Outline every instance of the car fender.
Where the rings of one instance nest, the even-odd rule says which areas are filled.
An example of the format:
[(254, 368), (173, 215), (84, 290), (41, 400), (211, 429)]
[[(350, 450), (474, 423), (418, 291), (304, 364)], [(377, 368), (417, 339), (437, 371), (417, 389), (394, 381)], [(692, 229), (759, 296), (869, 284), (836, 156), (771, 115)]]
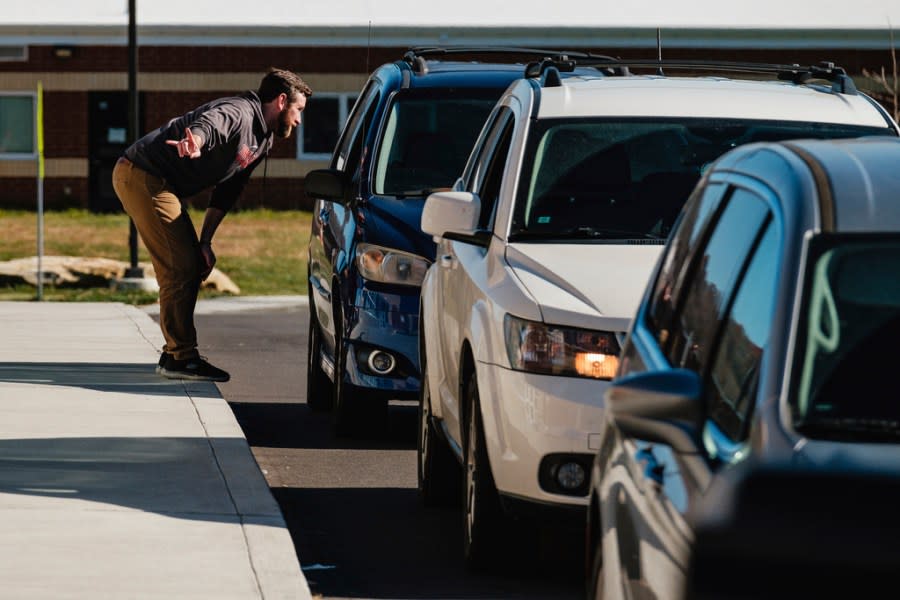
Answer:
[[(423, 360), (428, 364), (426, 372), (431, 390), (440, 390), (440, 383), (446, 378), (441, 367), (442, 363), (439, 324), (439, 319), (432, 313), (437, 305), (438, 286), (435, 282), (435, 269), (433, 265), (426, 272), (421, 288), (420, 305), (420, 333), (419, 337), (420, 351), (420, 366)], [(434, 418), (439, 419), (443, 418), (442, 402), (431, 400), (431, 411)]]

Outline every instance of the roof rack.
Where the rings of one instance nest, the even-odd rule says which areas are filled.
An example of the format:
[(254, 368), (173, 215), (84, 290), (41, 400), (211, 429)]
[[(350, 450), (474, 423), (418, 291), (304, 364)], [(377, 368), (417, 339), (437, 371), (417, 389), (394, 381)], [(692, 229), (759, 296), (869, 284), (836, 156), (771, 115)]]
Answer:
[(822, 62), (817, 65), (805, 66), (798, 65), (693, 60), (631, 60), (603, 59), (596, 63), (577, 58), (556, 62), (547, 58), (539, 63), (533, 63), (526, 67), (526, 77), (538, 77), (551, 82), (547, 85), (554, 86), (554, 77), (545, 75), (545, 71), (553, 69), (563, 72), (573, 69), (573, 62), (578, 66), (593, 66), (627, 70), (633, 68), (653, 68), (661, 75), (665, 69), (682, 70), (757, 73), (767, 73), (775, 75), (779, 80), (790, 81), (796, 84), (804, 84), (815, 79), (825, 80), (831, 83), (833, 92), (850, 95), (857, 95), (857, 88), (844, 69), (831, 62)]
[(419, 74), (427, 74), (428, 68), (424, 57), (433, 56), (443, 56), (461, 54), (500, 54), (525, 56), (554, 61), (561, 64), (575, 58), (579, 59), (579, 65), (583, 60), (590, 67), (595, 67), (606, 61), (617, 61), (613, 57), (578, 51), (560, 50), (507, 46), (416, 46), (408, 49), (403, 56), (403, 60), (407, 63)]

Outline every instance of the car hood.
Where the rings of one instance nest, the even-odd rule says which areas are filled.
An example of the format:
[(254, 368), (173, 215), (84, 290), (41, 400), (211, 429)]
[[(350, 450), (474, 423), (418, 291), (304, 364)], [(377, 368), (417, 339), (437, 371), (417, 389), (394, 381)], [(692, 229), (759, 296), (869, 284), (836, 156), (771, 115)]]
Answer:
[(518, 243), (507, 246), (506, 260), (515, 274), (539, 305), (545, 323), (625, 332), (636, 312), (650, 276), (664, 247), (657, 244), (530, 244)]
[(358, 207), (358, 225), (362, 241), (413, 253), (433, 261), (435, 254), (435, 244), (431, 237), (421, 231), (421, 217), (425, 198), (409, 197), (402, 199), (374, 196)]

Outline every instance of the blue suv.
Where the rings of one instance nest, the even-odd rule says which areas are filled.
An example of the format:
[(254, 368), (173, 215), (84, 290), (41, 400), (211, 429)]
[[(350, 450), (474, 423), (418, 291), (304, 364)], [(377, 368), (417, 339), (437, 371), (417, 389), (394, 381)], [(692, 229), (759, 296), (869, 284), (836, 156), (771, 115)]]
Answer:
[[(332, 409), (336, 434), (352, 433), (357, 426), (383, 414), (388, 399), (415, 399), (420, 388), (420, 375), (417, 352), (420, 284), (435, 255), (435, 242), (419, 228), (425, 198), (435, 189), (450, 188), (460, 175), (475, 140), (493, 106), (510, 83), (522, 77), (526, 65), (501, 62), (520, 55), (538, 59), (552, 55), (559, 59), (585, 55), (544, 50), (509, 48), (413, 48), (397, 61), (383, 65), (372, 73), (357, 100), (339, 138), (329, 168), (309, 172), (305, 182), (305, 193), (314, 200), (308, 262), (310, 311), (307, 402), (315, 411)], [(489, 62), (444, 60), (455, 54), (471, 57), (492, 55)]]

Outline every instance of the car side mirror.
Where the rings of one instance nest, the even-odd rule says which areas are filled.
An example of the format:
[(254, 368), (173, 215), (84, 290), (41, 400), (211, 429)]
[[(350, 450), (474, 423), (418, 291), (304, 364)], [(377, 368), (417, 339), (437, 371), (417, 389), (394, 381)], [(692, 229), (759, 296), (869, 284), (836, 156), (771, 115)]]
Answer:
[(421, 218), (421, 229), (436, 238), (444, 238), (475, 242), (479, 237), (481, 233), (477, 228), (481, 209), (481, 203), (478, 195), (470, 192), (456, 191), (443, 191), (430, 194), (426, 199)]
[(350, 186), (347, 174), (337, 169), (318, 169), (309, 172), (306, 176), (304, 182), (305, 193), (312, 198), (322, 199), (342, 204), (347, 204), (350, 196), (349, 192)]
[(702, 404), (702, 386), (700, 378), (695, 372), (685, 369), (637, 373), (614, 380), (605, 393), (606, 405), (616, 424), (623, 432), (644, 440), (666, 444), (678, 452), (694, 453), (700, 449), (700, 436), (705, 416)]

